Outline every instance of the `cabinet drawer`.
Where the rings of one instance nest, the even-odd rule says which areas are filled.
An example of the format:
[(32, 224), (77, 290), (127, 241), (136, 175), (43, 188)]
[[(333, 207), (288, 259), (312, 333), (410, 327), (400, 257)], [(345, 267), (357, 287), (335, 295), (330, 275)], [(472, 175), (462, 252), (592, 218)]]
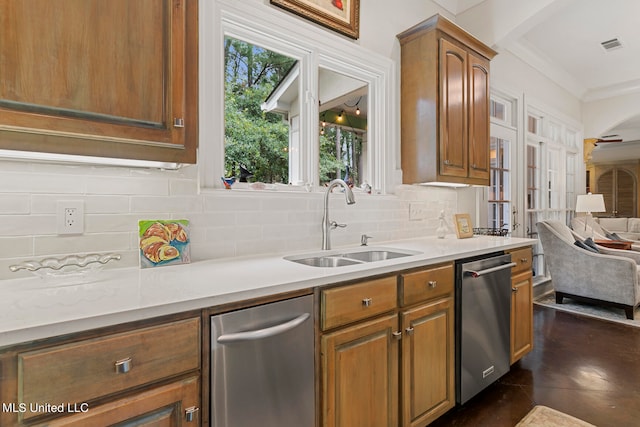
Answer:
[(360, 320), (395, 309), (397, 305), (397, 276), (388, 277), (345, 286), (321, 291), (321, 328), (324, 330)]
[(512, 268), (512, 275), (528, 270), (531, 270), (532, 266), (532, 250), (530, 246), (525, 248), (517, 249), (510, 251), (512, 261), (518, 265)]
[[(24, 353), (18, 354), (19, 401), (27, 404), (50, 404), (54, 405), (83, 402), (199, 368), (200, 350), (200, 319), (189, 319), (165, 325), (147, 328)], [(38, 412), (27, 412), (22, 415), (25, 419), (38, 415)]]
[(424, 270), (410, 273), (402, 274), (400, 282), (400, 301), (403, 306), (423, 301), (448, 294), (452, 294), (454, 290), (454, 266), (452, 262), (448, 264), (434, 267)]

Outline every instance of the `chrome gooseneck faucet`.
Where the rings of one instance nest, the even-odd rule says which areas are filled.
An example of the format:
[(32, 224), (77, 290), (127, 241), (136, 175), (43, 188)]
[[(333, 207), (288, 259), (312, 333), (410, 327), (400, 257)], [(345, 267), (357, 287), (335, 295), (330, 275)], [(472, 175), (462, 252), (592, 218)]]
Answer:
[(325, 194), (324, 201), (324, 211), (322, 225), (322, 250), (326, 250), (331, 249), (330, 236), (330, 229), (334, 229), (338, 227), (344, 228), (347, 224), (339, 224), (335, 221), (331, 221), (329, 218), (329, 196), (333, 188), (340, 186), (344, 188), (346, 203), (350, 205), (355, 203), (355, 199), (351, 189), (342, 179), (335, 179), (330, 182)]

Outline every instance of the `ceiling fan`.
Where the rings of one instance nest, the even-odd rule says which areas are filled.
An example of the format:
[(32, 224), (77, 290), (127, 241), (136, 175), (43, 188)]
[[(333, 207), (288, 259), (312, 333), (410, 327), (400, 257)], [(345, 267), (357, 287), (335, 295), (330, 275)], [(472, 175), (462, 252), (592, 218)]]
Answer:
[[(618, 135), (607, 135), (600, 138), (596, 138), (595, 143), (596, 146), (599, 143), (606, 143), (623, 142), (623, 139), (618, 137), (620, 136)], [(615, 138), (616, 137), (617, 137), (619, 138)]]

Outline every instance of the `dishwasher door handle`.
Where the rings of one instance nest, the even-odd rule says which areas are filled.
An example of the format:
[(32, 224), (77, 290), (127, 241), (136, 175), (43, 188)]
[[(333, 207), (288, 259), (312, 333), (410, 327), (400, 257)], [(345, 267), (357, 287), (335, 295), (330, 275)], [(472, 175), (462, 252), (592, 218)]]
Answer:
[(465, 269), (464, 274), (473, 277), (471, 278), (476, 278), (481, 276), (484, 275), (498, 271), (517, 266), (517, 264), (513, 262), (510, 263), (504, 264), (494, 267), (493, 267), (478, 271), (470, 270), (466, 270)]
[(304, 322), (310, 317), (310, 313), (304, 313), (299, 316), (287, 322), (273, 326), (257, 330), (234, 333), (220, 335), (217, 339), (217, 342), (221, 344), (227, 344), (237, 342), (256, 340), (265, 338), (280, 334), (295, 328)]

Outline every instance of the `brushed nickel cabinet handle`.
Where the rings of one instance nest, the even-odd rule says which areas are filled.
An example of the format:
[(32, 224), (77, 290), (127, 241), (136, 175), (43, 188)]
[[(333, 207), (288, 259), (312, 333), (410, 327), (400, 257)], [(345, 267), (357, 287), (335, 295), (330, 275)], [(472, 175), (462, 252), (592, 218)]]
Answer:
[(362, 300), (362, 304), (364, 307), (368, 307), (371, 306), (372, 302), (372, 298), (366, 298)]
[(431, 288), (436, 288), (437, 284), (437, 281), (433, 280), (432, 281), (428, 281), (428, 286)]
[(392, 333), (393, 337), (397, 339), (395, 340), (401, 340), (402, 336), (402, 332), (396, 331)]
[(129, 356), (127, 358), (119, 360), (115, 362), (115, 370), (117, 374), (123, 374), (128, 373), (131, 369), (132, 360)]
[(527, 263), (528, 261), (528, 259), (526, 258), (521, 258), (520, 262), (521, 261), (523, 263)]
[(414, 328), (412, 327), (408, 327), (404, 330), (406, 331), (407, 335), (412, 336), (414, 333)]
[(512, 292), (516, 293), (517, 291), (518, 293), (518, 288), (514, 287), (512, 287)]

